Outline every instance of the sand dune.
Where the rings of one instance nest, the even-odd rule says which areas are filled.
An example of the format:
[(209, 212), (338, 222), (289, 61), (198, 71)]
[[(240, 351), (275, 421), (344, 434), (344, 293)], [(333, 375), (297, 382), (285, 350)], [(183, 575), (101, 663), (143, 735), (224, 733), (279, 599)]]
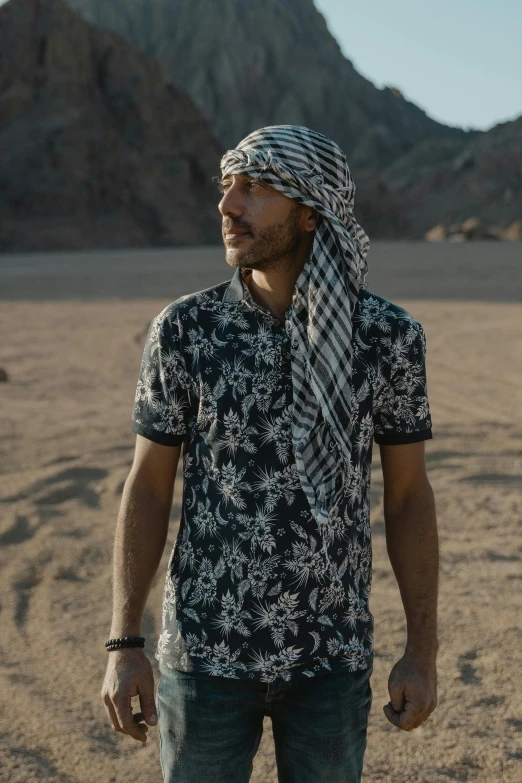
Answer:
[[(21, 783), (44, 780), (54, 783), (161, 781), (156, 729), (145, 746), (111, 731), (99, 696), (107, 655), (102, 645), (110, 628), (111, 543), (122, 487), (131, 463), (134, 437), (130, 430), (130, 418), (145, 326), (162, 307), (180, 295), (231, 278), (220, 250), (210, 249), (119, 254), (89, 254), (67, 261), (67, 255), (0, 258), (0, 366), (8, 371), (10, 382), (0, 384), (0, 622), (0, 685), (2, 692), (0, 782)], [(424, 325), (428, 343), (428, 380), (435, 438), (426, 444), (427, 464), (437, 503), (442, 548), (440, 616), (439, 707), (422, 729), (402, 734), (383, 718), (388, 673), (401, 651), (405, 627), (396, 584), (386, 555), (378, 448), (374, 456), (372, 520), (374, 548), (373, 612), (376, 619), (376, 658), (373, 679), (374, 696), (364, 781), (520, 783), (522, 779), (522, 612), (522, 349), (519, 245), (427, 246), (414, 243), (375, 244), (370, 254), (371, 289), (406, 307)], [(146, 650), (152, 659), (159, 626), (163, 580), (179, 519), (183, 478), (178, 476), (168, 542), (145, 615)], [(252, 779), (253, 783), (276, 783), (275, 763), (268, 719)]]

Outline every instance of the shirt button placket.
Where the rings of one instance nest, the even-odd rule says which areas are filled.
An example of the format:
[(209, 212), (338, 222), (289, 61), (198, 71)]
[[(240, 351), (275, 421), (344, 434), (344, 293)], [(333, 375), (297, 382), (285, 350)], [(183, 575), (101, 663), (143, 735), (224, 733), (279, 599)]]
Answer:
[[(290, 338), (292, 338), (292, 334), (293, 330), (292, 328), (292, 324), (290, 320), (286, 320), (285, 322), (285, 326), (287, 333)], [(298, 346), (298, 342), (295, 336), (295, 329), (294, 331), (293, 338), (291, 343), (292, 347), (292, 348), (297, 349)]]

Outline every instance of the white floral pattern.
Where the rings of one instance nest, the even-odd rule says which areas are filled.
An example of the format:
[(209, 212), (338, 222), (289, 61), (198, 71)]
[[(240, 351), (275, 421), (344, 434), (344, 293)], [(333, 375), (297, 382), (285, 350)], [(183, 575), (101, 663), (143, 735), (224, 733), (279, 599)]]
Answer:
[(292, 448), (292, 388), (290, 343), (284, 324), (253, 301), (238, 268), (232, 280), (174, 301), (153, 320), (144, 350), (133, 415), (133, 431), (163, 445), (183, 445), (184, 494), (180, 530), (170, 558), (163, 595), (162, 629), (155, 656), (167, 667), (219, 676), (267, 681), (315, 676), (319, 672), (367, 668), (373, 658), (373, 620), (369, 608), (371, 578), (370, 469), (373, 443), (396, 444), (431, 439), (431, 421), (426, 387), (425, 340), (422, 326), (403, 309), (363, 289), (354, 314), (353, 408), (354, 418), (352, 459), (348, 474), (338, 476), (344, 500), (319, 530), (299, 481)]

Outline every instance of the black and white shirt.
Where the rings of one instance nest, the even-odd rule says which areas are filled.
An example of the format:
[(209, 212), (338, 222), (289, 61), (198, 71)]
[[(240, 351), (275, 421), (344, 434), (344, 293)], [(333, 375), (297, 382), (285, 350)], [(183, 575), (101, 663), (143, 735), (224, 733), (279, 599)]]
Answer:
[(350, 475), (338, 477), (344, 486), (343, 501), (330, 524), (327, 558), (319, 543), (317, 526), (299, 482), (292, 450), (291, 425), (292, 388), (290, 338), (283, 322), (253, 300), (238, 267), (231, 280), (183, 297), (166, 307), (151, 323), (142, 361), (133, 416), (133, 431), (166, 447), (183, 444), (183, 499), (180, 528), (169, 562), (164, 591), (162, 625), (156, 656), (162, 666), (185, 671), (266, 682), (369, 667), (373, 658), (373, 619), (369, 610), (371, 575), (370, 480), (373, 439), (378, 444), (405, 444), (431, 438), (431, 420), (426, 388), (425, 339), (422, 327), (407, 311), (366, 290), (361, 290), (353, 319), (353, 375), (354, 425)]

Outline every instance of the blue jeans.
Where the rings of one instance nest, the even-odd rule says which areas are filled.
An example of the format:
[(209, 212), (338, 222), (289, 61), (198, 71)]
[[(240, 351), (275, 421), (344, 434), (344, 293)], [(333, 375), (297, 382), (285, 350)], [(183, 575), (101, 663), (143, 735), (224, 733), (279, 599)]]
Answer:
[(251, 776), (253, 759), (259, 747), (265, 715), (271, 716), (279, 783), (358, 783), (361, 779), (368, 718), (372, 697), (370, 682), (372, 667), (362, 671), (322, 674), (315, 677), (286, 682), (281, 680), (269, 684), (262, 682), (188, 673), (162, 668), (156, 696), (160, 744), (160, 759), (165, 783), (247, 783)]

